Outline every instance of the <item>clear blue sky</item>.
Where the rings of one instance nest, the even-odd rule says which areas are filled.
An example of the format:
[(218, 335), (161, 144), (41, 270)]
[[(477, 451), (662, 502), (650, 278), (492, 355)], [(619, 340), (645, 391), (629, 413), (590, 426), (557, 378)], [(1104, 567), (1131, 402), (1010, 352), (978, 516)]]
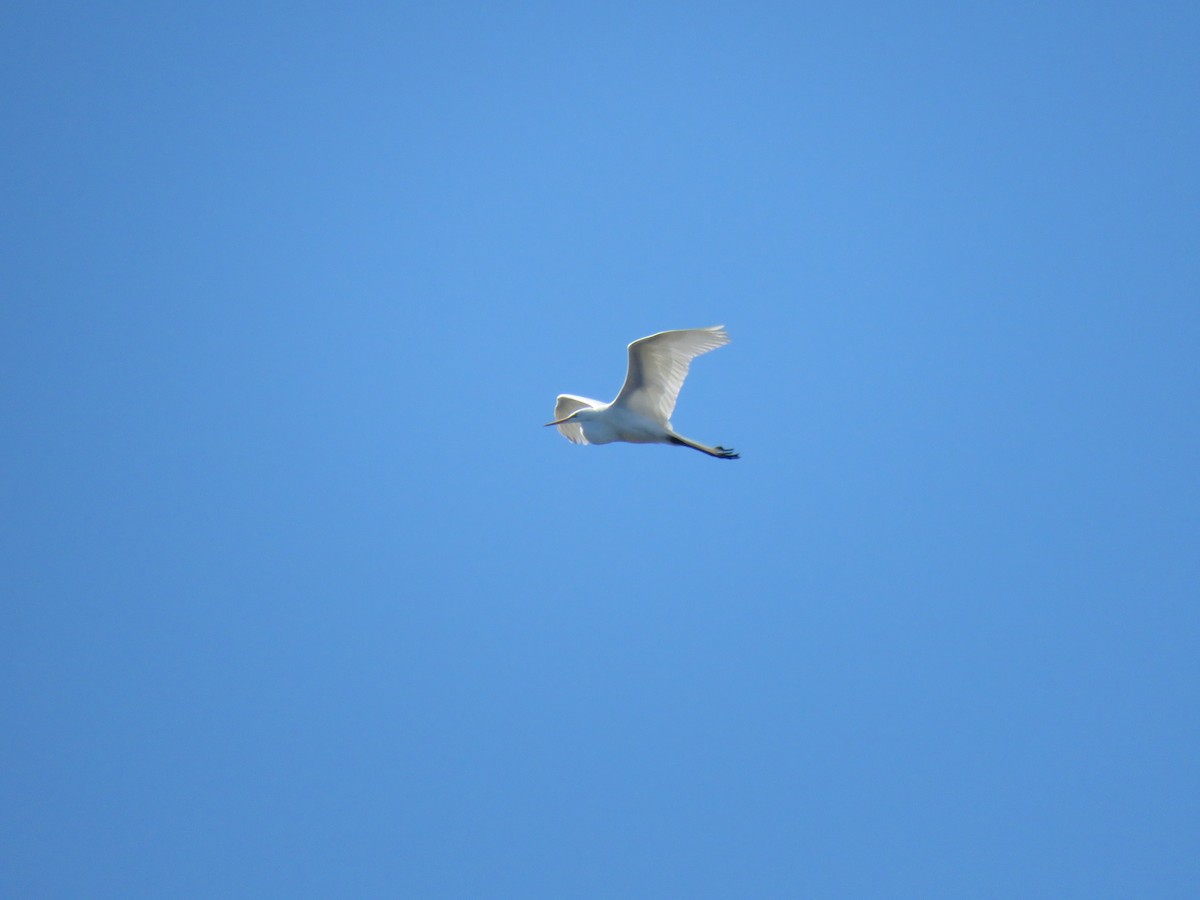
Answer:
[[(735, 4), (56, 3), (9, 5), (0, 24), (2, 124), (0, 715), (0, 895), (55, 897), (1197, 897), (1200, 884), (1200, 5), (1185, 3)], [(734, 463), (671, 447), (575, 447), (544, 427), (559, 391), (610, 398), (623, 378), (625, 343), (658, 330), (725, 323), (734, 343), (695, 362), (674, 419), (683, 434), (742, 451)]]

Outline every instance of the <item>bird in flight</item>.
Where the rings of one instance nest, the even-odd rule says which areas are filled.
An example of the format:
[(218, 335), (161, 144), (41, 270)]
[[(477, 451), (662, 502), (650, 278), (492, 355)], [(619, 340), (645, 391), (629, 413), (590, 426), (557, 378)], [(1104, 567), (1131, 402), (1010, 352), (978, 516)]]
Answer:
[(635, 341), (628, 345), (628, 369), (622, 389), (610, 404), (575, 395), (562, 394), (557, 397), (553, 421), (545, 424), (557, 426), (560, 433), (574, 444), (602, 444), (616, 442), (673, 444), (688, 447), (720, 459), (737, 459), (740, 455), (731, 449), (706, 446), (676, 433), (669, 421), (693, 358), (729, 343), (729, 338), (722, 325), (705, 328), (665, 331)]

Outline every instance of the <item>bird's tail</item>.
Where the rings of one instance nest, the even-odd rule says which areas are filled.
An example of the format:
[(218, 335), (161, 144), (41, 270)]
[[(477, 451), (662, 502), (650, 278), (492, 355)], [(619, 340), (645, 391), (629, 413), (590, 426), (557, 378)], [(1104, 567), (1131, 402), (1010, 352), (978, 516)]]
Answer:
[(701, 444), (673, 433), (668, 433), (668, 440), (673, 444), (689, 447), (717, 458), (726, 459), (736, 459), (740, 458), (739, 454), (733, 450), (719, 446), (713, 447)]

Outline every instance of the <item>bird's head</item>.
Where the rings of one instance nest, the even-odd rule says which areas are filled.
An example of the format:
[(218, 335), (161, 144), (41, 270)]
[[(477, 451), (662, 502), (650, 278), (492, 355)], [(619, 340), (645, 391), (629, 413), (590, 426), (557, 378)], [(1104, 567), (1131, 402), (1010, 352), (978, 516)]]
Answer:
[(591, 411), (586, 409), (579, 409), (564, 417), (545, 424), (545, 427), (561, 425), (562, 424), (573, 421), (577, 421), (583, 417), (580, 414)]

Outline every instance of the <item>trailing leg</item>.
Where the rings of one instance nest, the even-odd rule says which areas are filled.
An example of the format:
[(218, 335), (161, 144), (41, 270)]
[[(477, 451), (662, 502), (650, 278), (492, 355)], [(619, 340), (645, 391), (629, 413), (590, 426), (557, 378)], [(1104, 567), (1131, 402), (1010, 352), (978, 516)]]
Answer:
[(677, 445), (689, 447), (714, 457), (722, 459), (736, 459), (740, 458), (738, 453), (731, 449), (718, 446), (714, 447), (707, 446), (675, 434), (669, 434), (668, 439), (670, 443)]

